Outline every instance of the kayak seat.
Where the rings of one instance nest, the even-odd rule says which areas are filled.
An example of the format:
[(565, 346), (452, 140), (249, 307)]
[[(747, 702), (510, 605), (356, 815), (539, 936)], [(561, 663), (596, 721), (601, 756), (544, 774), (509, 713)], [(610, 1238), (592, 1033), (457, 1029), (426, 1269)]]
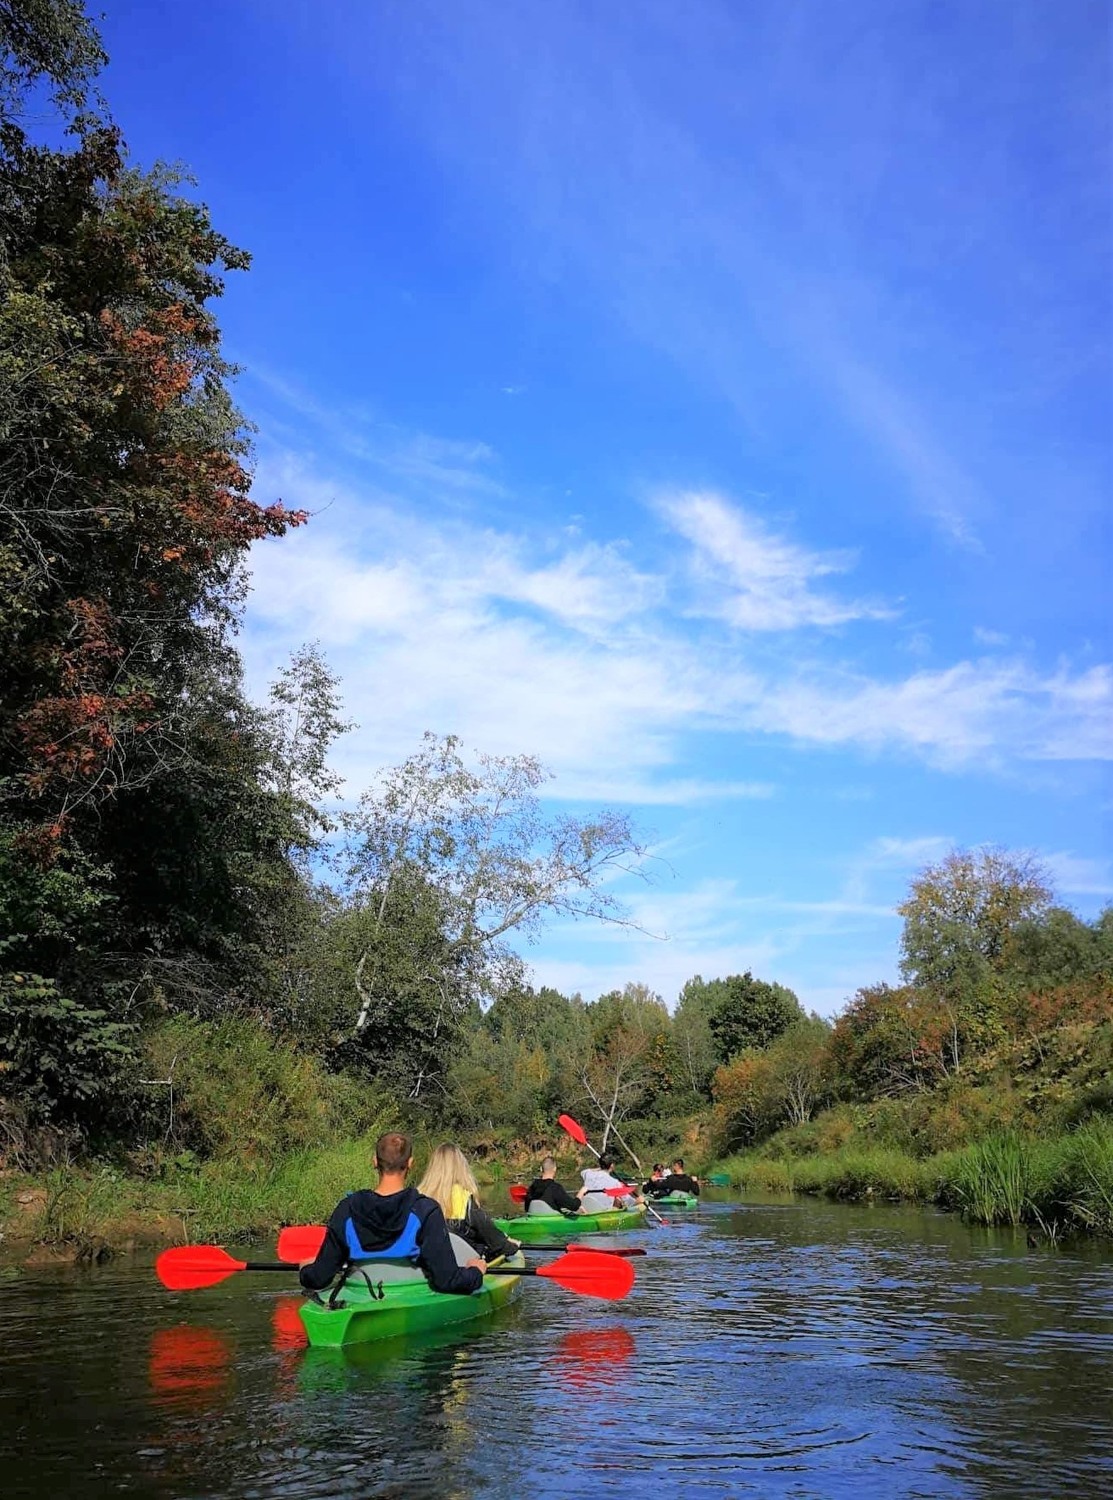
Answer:
[(527, 1212), (530, 1216), (539, 1216), (560, 1217), (560, 1211), (553, 1207), (542, 1199), (535, 1199), (530, 1202)]
[[(425, 1281), (424, 1272), (410, 1260), (370, 1259), (353, 1262), (355, 1272), (366, 1272), (373, 1283), (381, 1281), (385, 1283)], [(362, 1276), (355, 1274), (354, 1284), (358, 1285), (363, 1284)]]
[(468, 1262), (477, 1258), (480, 1253), (458, 1234), (450, 1232), (449, 1238), (458, 1266), (465, 1266)]
[(620, 1206), (619, 1201), (604, 1193), (587, 1192), (581, 1201), (581, 1212), (595, 1214), (610, 1211)]

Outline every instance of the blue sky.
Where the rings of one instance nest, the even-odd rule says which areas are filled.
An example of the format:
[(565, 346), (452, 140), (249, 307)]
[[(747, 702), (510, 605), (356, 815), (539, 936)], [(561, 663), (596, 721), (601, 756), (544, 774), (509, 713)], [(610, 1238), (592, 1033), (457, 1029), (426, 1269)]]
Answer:
[(593, 994), (641, 978), (672, 1002), (685, 977), (755, 969), (829, 1014), (860, 984), (896, 975), (899, 923), (892, 911), (913, 872), (955, 844), (999, 843), (1043, 855), (1065, 901), (1089, 916), (1113, 898), (1111, 561), (1110, 8), (1104, 3), (676, 3), (223, 0), (181, 9), (107, 0), (108, 95), (138, 160), (184, 161), (223, 231), (255, 253), (254, 269), (232, 281), (221, 314), (244, 408), (259, 426), (257, 493), (319, 512), (305, 532), (257, 551), (243, 649), (258, 686), (303, 639), (322, 641), (360, 726), (337, 755), (354, 792), (432, 729), (493, 753), (534, 752), (549, 764), (561, 806), (629, 805), (658, 852), (652, 885), (629, 890), (632, 913), (650, 933), (554, 928), (528, 953), (538, 979)]

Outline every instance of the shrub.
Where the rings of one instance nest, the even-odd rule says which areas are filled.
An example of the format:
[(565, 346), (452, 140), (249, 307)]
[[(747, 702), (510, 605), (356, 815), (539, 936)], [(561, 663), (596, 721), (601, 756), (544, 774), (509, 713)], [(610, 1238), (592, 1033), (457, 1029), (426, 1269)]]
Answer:
[(250, 1019), (226, 1019), (212, 1023), (177, 1017), (161, 1024), (147, 1039), (150, 1064), (159, 1077), (171, 1079), (165, 1097), (169, 1130), (176, 1142), (206, 1155), (233, 1155), (241, 1161), (268, 1160), (297, 1148), (328, 1145), (335, 1137), (352, 1137), (376, 1122), (389, 1101), (381, 1089), (372, 1093), (365, 1083), (325, 1072), (318, 1062), (270, 1034)]
[(126, 1094), (130, 1093), (136, 1059), (136, 1028), (96, 1006), (83, 1005), (60, 992), (54, 981), (34, 973), (0, 973), (0, 1076), (4, 1092), (17, 1102), (28, 1127), (55, 1125), (95, 1129), (120, 1115)]

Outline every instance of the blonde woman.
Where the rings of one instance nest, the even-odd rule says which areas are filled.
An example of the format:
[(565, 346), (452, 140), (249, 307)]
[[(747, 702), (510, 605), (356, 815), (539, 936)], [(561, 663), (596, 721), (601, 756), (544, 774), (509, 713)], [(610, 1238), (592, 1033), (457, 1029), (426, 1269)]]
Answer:
[(519, 1248), (519, 1242), (508, 1238), (497, 1226), (491, 1217), (479, 1204), (477, 1184), (466, 1158), (459, 1148), (451, 1144), (443, 1144), (434, 1149), (418, 1188), (419, 1192), (435, 1200), (441, 1207), (450, 1232), (462, 1238), (487, 1260), (513, 1255)]

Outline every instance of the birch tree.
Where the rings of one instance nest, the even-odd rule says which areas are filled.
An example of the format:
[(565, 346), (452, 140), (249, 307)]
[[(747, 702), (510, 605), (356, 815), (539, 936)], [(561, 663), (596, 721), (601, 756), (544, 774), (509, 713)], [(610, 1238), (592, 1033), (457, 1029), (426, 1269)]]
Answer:
[[(627, 816), (606, 810), (584, 819), (545, 813), (540, 792), (550, 775), (534, 756), (482, 756), (466, 761), (457, 738), (426, 735), (418, 752), (380, 777), (348, 820), (344, 860), (348, 911), (358, 914), (362, 940), (352, 957), (350, 976), (356, 999), (351, 1029), (357, 1038), (390, 1009), (398, 964), (426, 995), (431, 1008), (425, 1024), (443, 1037), (470, 1007), (523, 983), (525, 965), (510, 939), (535, 941), (544, 923), (556, 917), (635, 926), (609, 885), (621, 875), (641, 876), (642, 848)], [(405, 892), (422, 891), (421, 911), (436, 910), (441, 942), (430, 946), (426, 924), (408, 921)], [(425, 1079), (417, 1078), (414, 1097), (420, 1097)]]

